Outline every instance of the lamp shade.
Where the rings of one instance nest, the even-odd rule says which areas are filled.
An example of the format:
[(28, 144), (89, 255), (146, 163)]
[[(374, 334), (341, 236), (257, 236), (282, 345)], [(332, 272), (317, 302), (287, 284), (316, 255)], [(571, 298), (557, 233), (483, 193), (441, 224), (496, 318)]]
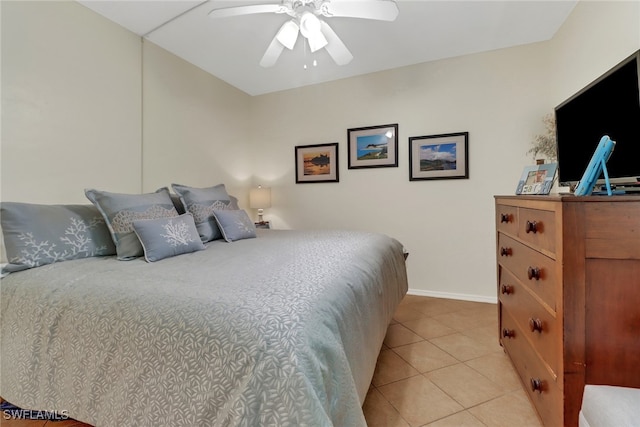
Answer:
[(321, 25), (319, 20), (312, 12), (305, 11), (300, 18), (300, 24), (299, 28), (304, 37), (309, 38), (315, 34), (321, 32)]
[(321, 30), (321, 21), (312, 13), (307, 11), (303, 13), (300, 19), (300, 23), (299, 30), (308, 41), (311, 52), (315, 52), (320, 49), (326, 46), (328, 42)]
[(297, 40), (299, 29), (298, 25), (292, 20), (291, 20), (284, 23), (276, 35), (276, 39), (284, 46), (290, 50), (293, 49)]
[(259, 187), (257, 188), (252, 188), (249, 195), (250, 207), (256, 209), (262, 209), (271, 207), (271, 195), (270, 188)]

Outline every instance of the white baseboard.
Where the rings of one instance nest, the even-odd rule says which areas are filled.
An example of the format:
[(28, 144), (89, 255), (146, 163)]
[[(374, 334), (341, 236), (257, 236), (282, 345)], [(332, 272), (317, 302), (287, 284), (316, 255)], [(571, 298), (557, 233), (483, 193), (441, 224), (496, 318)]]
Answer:
[(493, 297), (465, 294), (460, 294), (443, 292), (433, 291), (428, 291), (416, 289), (409, 289), (407, 294), (411, 295), (424, 296), (439, 298), (451, 299), (469, 301), (487, 303), (497, 304), (497, 296)]

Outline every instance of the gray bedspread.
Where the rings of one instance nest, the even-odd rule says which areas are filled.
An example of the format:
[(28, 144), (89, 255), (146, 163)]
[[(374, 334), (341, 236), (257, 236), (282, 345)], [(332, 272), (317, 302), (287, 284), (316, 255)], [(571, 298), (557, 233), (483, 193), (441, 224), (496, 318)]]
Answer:
[(0, 281), (1, 322), (0, 397), (26, 409), (66, 411), (70, 417), (98, 426), (366, 426), (361, 407), (367, 392), (386, 329), (396, 307), (408, 289), (402, 245), (397, 241), (381, 234), (346, 231), (312, 231), (258, 230), (258, 238), (228, 243), (221, 241), (210, 242), (205, 250), (152, 263), (141, 260), (117, 261), (113, 256), (66, 261), (11, 274)]

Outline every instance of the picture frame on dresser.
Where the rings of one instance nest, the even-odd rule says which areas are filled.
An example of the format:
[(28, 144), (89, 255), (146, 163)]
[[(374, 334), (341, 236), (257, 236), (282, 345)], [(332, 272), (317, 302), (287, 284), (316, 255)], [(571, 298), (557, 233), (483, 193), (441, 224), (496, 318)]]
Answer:
[(444, 179), (469, 179), (469, 163), (468, 148), (469, 132), (460, 132), (456, 133), (409, 137), (409, 181)]
[(557, 163), (547, 163), (543, 164), (530, 166), (525, 167), (517, 186), (515, 195), (546, 195), (550, 194), (556, 176), (557, 168)]
[(398, 167), (398, 124), (382, 125), (347, 129), (348, 145), (348, 168), (353, 169), (391, 167)]

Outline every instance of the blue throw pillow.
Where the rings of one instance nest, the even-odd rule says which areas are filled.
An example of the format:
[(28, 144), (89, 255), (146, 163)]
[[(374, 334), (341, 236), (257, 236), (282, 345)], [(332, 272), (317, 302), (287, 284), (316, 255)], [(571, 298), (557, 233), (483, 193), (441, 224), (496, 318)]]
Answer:
[(193, 252), (206, 249), (200, 238), (192, 214), (186, 213), (177, 217), (140, 220), (133, 221), (134, 230), (140, 241), (144, 250), (144, 255), (147, 262), (152, 262), (182, 254)]
[(3, 268), (2, 273), (13, 272), (61, 261), (97, 256), (113, 255), (117, 252), (106, 224), (101, 214), (94, 205), (46, 205), (11, 202), (1, 202), (0, 207), (0, 218), (7, 256), (8, 264)]
[(252, 238), (256, 238), (256, 230), (255, 225), (244, 210), (217, 210), (213, 212), (216, 221), (220, 229), (224, 239), (228, 242), (232, 242), (238, 240)]
[(205, 243), (212, 240), (220, 239), (222, 235), (213, 216), (213, 210), (239, 209), (237, 204), (227, 192), (223, 183), (212, 187), (202, 188), (191, 187), (172, 183), (172, 187), (176, 194), (179, 195), (186, 212), (190, 212), (193, 216), (201, 239)]
[(91, 189), (85, 190), (85, 194), (94, 204), (102, 214), (106, 222), (116, 247), (118, 260), (129, 260), (143, 255), (143, 249), (140, 242), (133, 229), (133, 221), (141, 219), (149, 219), (175, 217), (179, 215), (173, 204), (168, 188), (164, 187), (154, 193), (140, 194), (129, 194), (113, 193)]

